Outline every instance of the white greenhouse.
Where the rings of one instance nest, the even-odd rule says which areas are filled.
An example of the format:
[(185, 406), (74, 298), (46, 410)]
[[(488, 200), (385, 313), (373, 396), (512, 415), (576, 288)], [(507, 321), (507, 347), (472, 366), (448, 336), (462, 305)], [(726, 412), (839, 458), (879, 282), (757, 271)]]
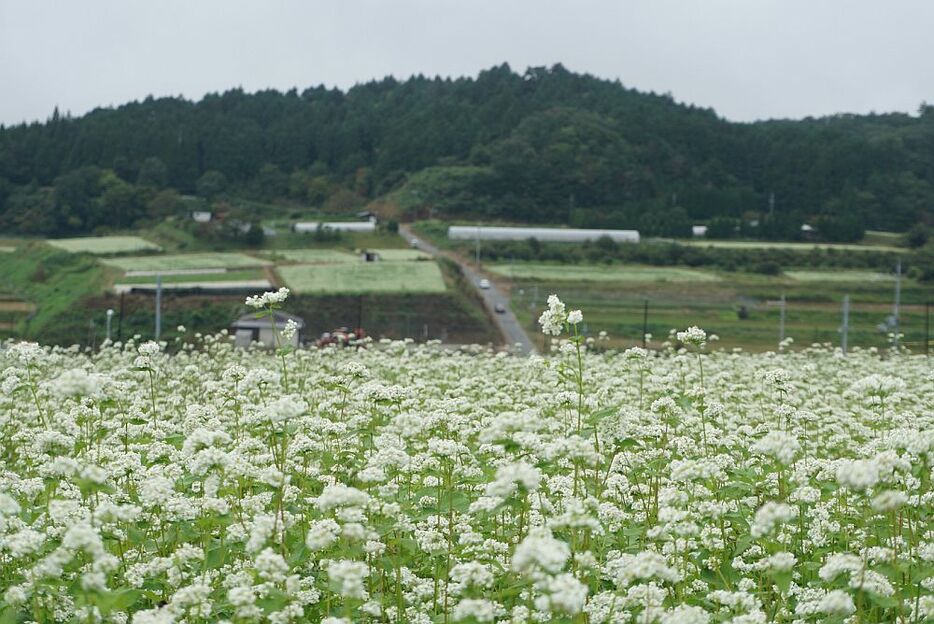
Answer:
[(553, 242), (580, 243), (588, 240), (592, 241), (606, 237), (620, 243), (638, 243), (641, 238), (637, 230), (550, 228), (510, 227), (466, 226), (450, 226), (448, 232), (449, 240), (487, 240), (516, 241), (527, 240), (533, 238), (542, 242)]

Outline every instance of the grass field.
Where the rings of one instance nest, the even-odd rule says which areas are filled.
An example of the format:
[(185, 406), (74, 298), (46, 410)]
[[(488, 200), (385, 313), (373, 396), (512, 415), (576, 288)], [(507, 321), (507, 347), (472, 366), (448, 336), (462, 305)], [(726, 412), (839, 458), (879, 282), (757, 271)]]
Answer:
[(46, 239), (47, 243), (59, 249), (73, 253), (86, 253), (98, 255), (129, 253), (144, 251), (160, 251), (161, 247), (143, 238), (136, 236), (104, 236), (102, 237), (89, 237), (54, 239)]
[(442, 293), (446, 288), (439, 266), (434, 262), (383, 262), (327, 265), (294, 265), (277, 267), (277, 271), (286, 285), (298, 294), (360, 294), (383, 293)]
[(71, 342), (80, 339), (88, 323), (86, 316), (75, 333), (61, 321), (61, 316), (83, 310), (82, 303), (86, 298), (105, 291), (107, 280), (104, 269), (96, 259), (84, 255), (68, 253), (54, 247), (36, 242), (22, 245), (16, 253), (0, 255), (0, 290), (16, 293), (17, 297), (29, 302), (35, 311), (28, 319), (18, 319), (16, 335), (32, 337), (40, 334), (54, 339), (66, 332), (71, 333)]
[(517, 263), (513, 264), (499, 264), (486, 267), (492, 272), (508, 278), (528, 280), (557, 281), (622, 282), (689, 282), (700, 281), (705, 282), (718, 281), (720, 278), (715, 273), (685, 268), (620, 265), (565, 265), (530, 263)]
[(800, 270), (798, 271), (785, 271), (784, 274), (788, 277), (801, 282), (891, 282), (895, 279), (894, 275), (890, 274), (869, 271), (849, 270), (844, 271), (816, 270)]
[(104, 264), (127, 271), (146, 271), (225, 268), (229, 269), (268, 266), (271, 262), (256, 257), (240, 253), (198, 253), (196, 254), (185, 254), (115, 258), (102, 261)]
[(282, 261), (291, 262), (299, 264), (330, 264), (360, 262), (360, 258), (351, 253), (334, 249), (287, 249), (285, 250), (275, 250), (264, 252), (264, 256), (276, 262)]
[(678, 240), (677, 243), (682, 245), (702, 247), (710, 247), (728, 249), (782, 249), (807, 251), (813, 249), (832, 249), (844, 251), (883, 252), (891, 252), (896, 253), (905, 251), (906, 249), (890, 245), (866, 244), (820, 243), (798, 242), (739, 241), (725, 240)]

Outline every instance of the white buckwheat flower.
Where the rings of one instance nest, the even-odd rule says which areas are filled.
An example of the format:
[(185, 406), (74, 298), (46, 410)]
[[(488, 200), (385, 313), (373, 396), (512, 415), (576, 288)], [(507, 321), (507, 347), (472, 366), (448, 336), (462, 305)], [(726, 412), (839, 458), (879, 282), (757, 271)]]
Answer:
[(705, 331), (696, 326), (692, 326), (686, 330), (677, 332), (676, 337), (678, 341), (686, 345), (691, 345), (701, 347), (705, 345), (707, 340), (707, 335)]
[(327, 567), (328, 578), (338, 586), (338, 591), (343, 597), (365, 599), (369, 596), (363, 583), (369, 574), (369, 566), (364, 562), (349, 560), (330, 561)]
[(514, 552), (511, 565), (514, 572), (527, 573), (540, 569), (552, 574), (558, 573), (564, 566), (570, 556), (570, 549), (566, 543), (552, 537), (550, 531), (541, 527), (537, 527), (517, 546)]
[(280, 333), (283, 338), (290, 341), (295, 336), (298, 331), (299, 327), (297, 323), (292, 319), (288, 319), (284, 327)]
[(855, 612), (856, 608), (852, 597), (843, 590), (832, 590), (822, 598), (818, 606), (818, 611), (827, 615), (848, 616)]
[(538, 321), (542, 328), (542, 332), (547, 335), (557, 336), (561, 334), (564, 324), (567, 319), (565, 304), (561, 302), (557, 295), (552, 294), (547, 299), (548, 309), (543, 312)]
[(283, 287), (274, 292), (270, 291), (265, 292), (261, 295), (247, 297), (245, 304), (256, 309), (261, 309), (273, 305), (280, 304), (285, 301), (290, 293), (289, 288)]

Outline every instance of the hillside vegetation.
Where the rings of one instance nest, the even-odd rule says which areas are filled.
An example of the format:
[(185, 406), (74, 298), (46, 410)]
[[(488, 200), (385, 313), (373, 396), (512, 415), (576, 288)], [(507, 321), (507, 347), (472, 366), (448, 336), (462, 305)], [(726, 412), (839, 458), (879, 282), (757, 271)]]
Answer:
[(814, 224), (823, 239), (842, 241), (860, 239), (865, 228), (900, 231), (931, 220), (934, 203), (934, 107), (923, 105), (917, 115), (839, 115), (827, 118), (742, 124), (725, 121), (712, 110), (679, 104), (671, 96), (641, 93), (614, 82), (568, 71), (560, 65), (517, 72), (502, 64), (471, 78), (446, 79), (417, 76), (402, 82), (389, 78), (358, 85), (345, 92), (318, 86), (302, 91), (245, 93), (239, 88), (191, 102), (181, 98), (151, 98), (73, 118), (56, 111), (47, 122), (0, 128), (0, 228), (8, 231), (62, 236), (137, 225), (191, 209), (192, 195), (225, 208), (233, 197), (247, 219), (296, 216), (311, 208), (326, 214), (349, 214), (369, 204), (394, 219), (425, 216), (639, 228), (645, 235), (689, 235), (691, 223), (706, 222), (719, 237), (735, 234), (768, 239), (795, 239), (803, 222)]

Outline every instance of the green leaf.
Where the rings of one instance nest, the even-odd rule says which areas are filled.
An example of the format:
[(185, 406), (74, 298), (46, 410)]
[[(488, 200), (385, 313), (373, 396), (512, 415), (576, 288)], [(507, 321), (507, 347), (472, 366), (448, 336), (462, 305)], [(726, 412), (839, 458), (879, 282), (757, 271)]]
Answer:
[(267, 615), (274, 612), (279, 611), (289, 603), (289, 597), (279, 590), (273, 589), (267, 596), (257, 601), (257, 604), (263, 611)]
[(7, 606), (0, 611), (0, 624), (16, 624), (21, 621), (20, 612), (15, 607)]
[(100, 595), (97, 601), (97, 605), (105, 615), (113, 611), (126, 611), (138, 601), (143, 595), (141, 591), (134, 589), (126, 588), (122, 588)]
[(750, 547), (754, 540), (750, 535), (744, 535), (737, 540), (735, 544), (734, 551), (734, 555), (740, 555), (746, 551)]
[(792, 571), (784, 571), (782, 572), (773, 572), (772, 577), (775, 583), (779, 588), (780, 592), (784, 595), (788, 592), (792, 579)]
[(884, 608), (896, 608), (899, 604), (899, 600), (893, 597), (879, 595), (869, 592), (865, 592), (865, 594), (872, 603)]
[(208, 551), (205, 563), (207, 569), (216, 569), (221, 567), (226, 559), (227, 553), (227, 547), (218, 546)]
[(97, 483), (89, 479), (81, 478), (77, 478), (75, 481), (79, 488), (83, 496), (87, 497), (96, 492), (101, 492), (109, 494), (115, 493), (116, 489), (112, 486), (108, 484), (103, 484)]

